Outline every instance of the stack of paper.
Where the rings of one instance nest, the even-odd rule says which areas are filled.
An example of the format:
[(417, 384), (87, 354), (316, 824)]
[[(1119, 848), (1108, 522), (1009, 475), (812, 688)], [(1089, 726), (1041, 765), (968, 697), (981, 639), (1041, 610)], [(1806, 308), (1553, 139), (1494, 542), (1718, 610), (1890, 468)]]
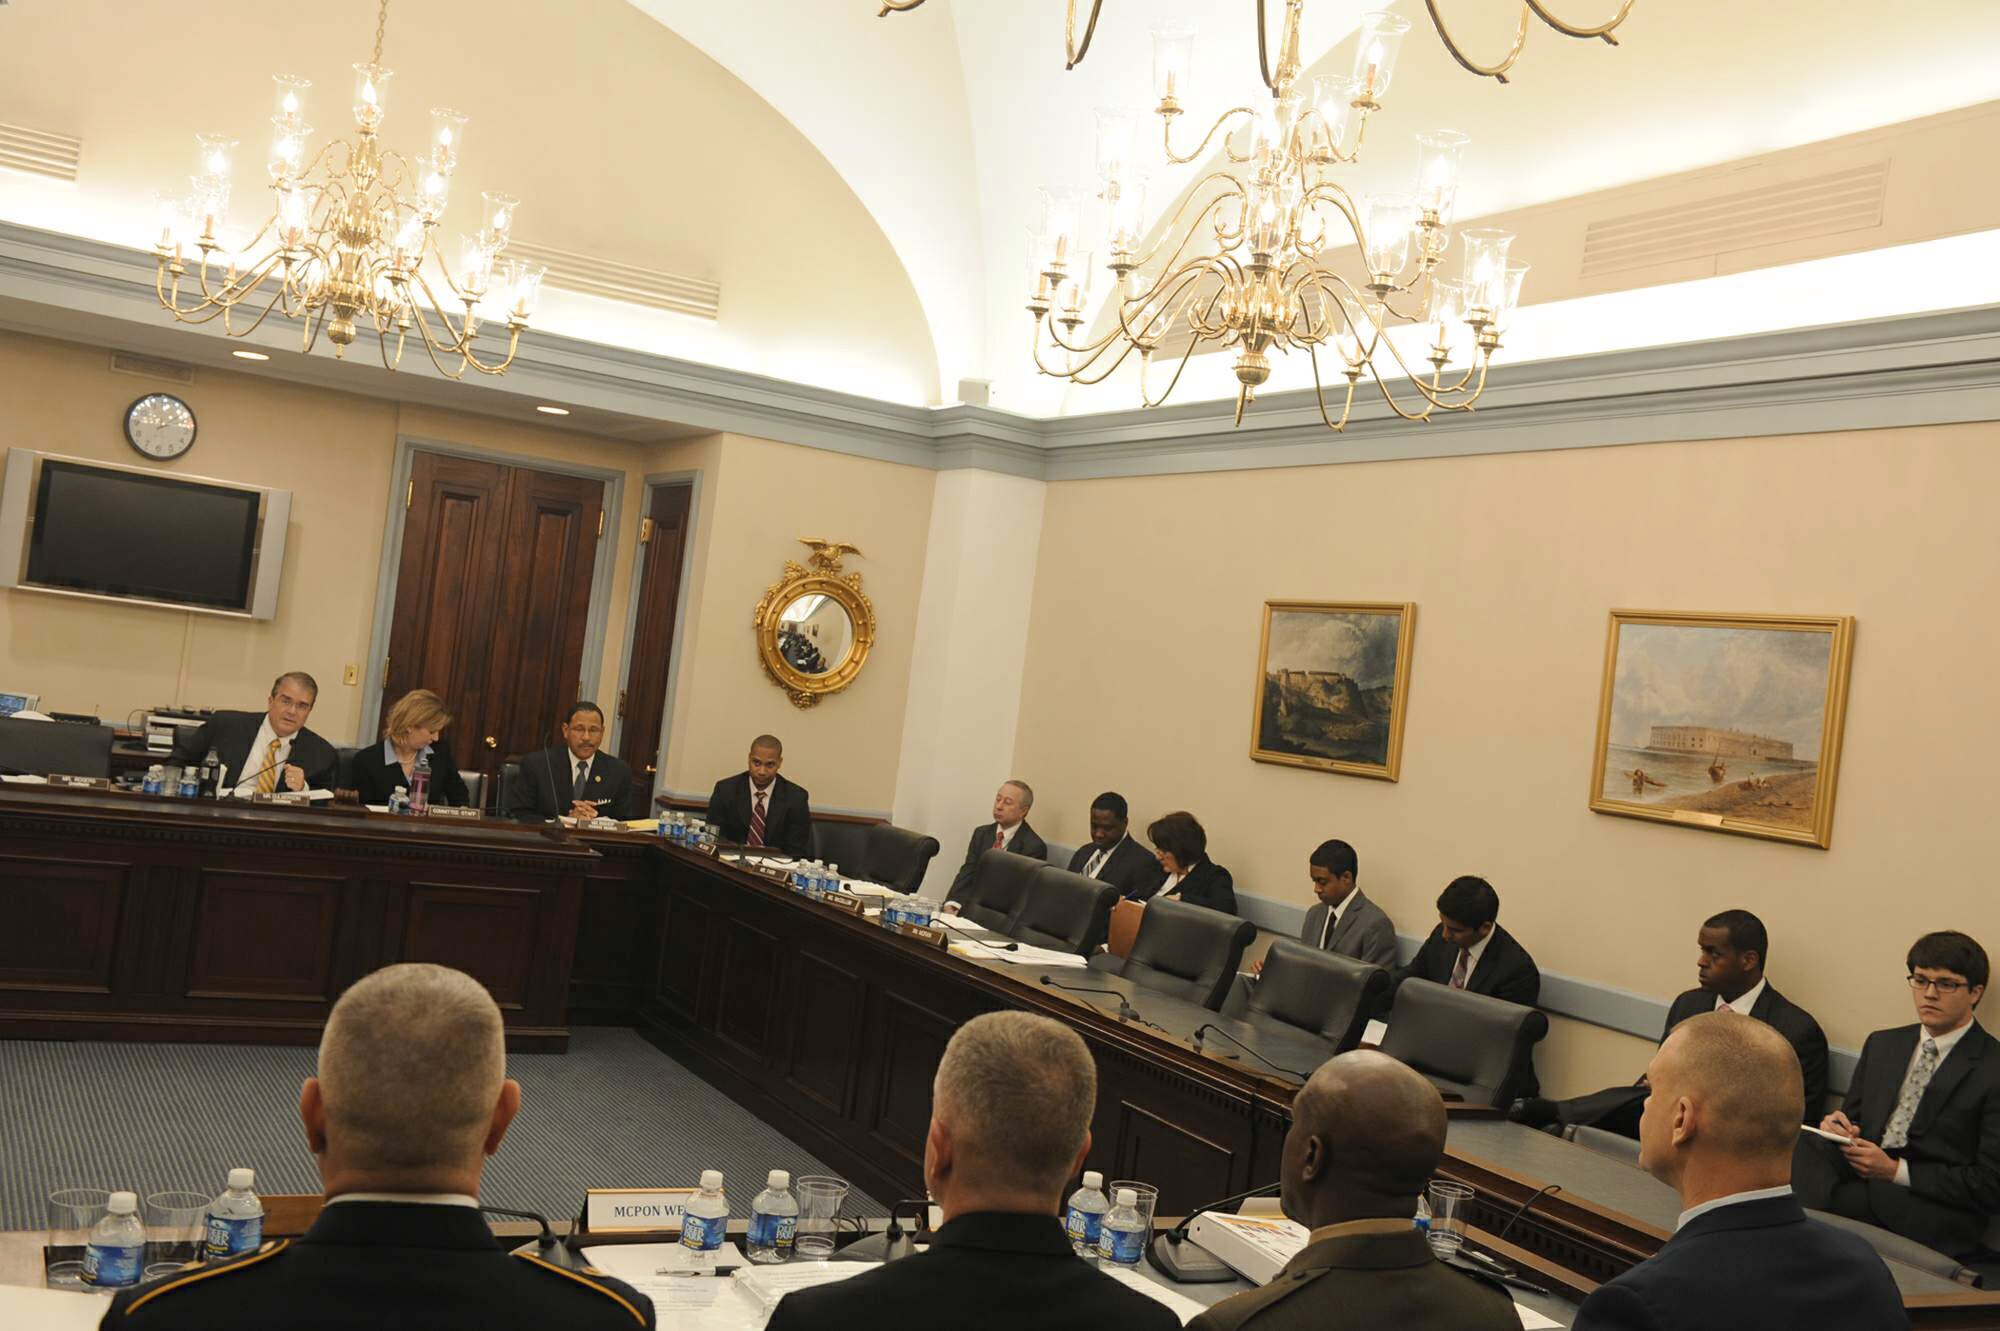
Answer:
[(1131, 1289), (1164, 1305), (1185, 1325), (1206, 1310), (1203, 1305), (1164, 1284), (1129, 1268), (1104, 1263), (1099, 1266), (1099, 1270)]
[(1255, 1285), (1267, 1284), (1308, 1242), (1309, 1230), (1284, 1216), (1249, 1216), (1203, 1211), (1189, 1225), (1188, 1238)]
[(737, 1284), (767, 1311), (775, 1309), (779, 1301), (789, 1293), (847, 1279), (880, 1266), (880, 1262), (832, 1261), (803, 1262), (795, 1260), (781, 1265), (762, 1266), (737, 1273)]

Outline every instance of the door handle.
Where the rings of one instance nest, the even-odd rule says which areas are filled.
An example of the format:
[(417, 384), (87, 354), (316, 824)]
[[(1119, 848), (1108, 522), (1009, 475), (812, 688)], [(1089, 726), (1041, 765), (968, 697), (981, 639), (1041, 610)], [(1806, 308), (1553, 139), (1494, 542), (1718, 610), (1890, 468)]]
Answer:
[(489, 735), (485, 737), (484, 743), (489, 749), (493, 749), (497, 748), (496, 736)]
[(651, 775), (655, 773), (657, 769), (655, 764), (648, 764), (644, 770), (646, 774)]

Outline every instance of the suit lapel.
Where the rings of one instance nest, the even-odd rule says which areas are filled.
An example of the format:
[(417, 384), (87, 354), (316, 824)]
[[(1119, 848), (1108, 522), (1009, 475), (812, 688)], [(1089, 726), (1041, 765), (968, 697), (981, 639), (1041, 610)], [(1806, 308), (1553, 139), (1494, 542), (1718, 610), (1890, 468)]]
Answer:
[(1983, 1028), (1975, 1027), (1965, 1034), (1936, 1070), (1921, 1099), (1911, 1124), (1910, 1134), (1913, 1139), (1926, 1133), (1959, 1084), (1968, 1076), (1986, 1052)]
[(1500, 967), (1503, 951), (1511, 942), (1510, 938), (1501, 927), (1496, 924), (1493, 933), (1479, 961), (1468, 978), (1466, 987), (1469, 991), (1490, 995), (1495, 977)]
[(261, 723), (261, 718), (247, 715), (240, 724), (231, 728), (239, 733), (226, 738), (223, 744), (216, 745), (219, 759), (229, 768), (224, 779), (232, 789), (246, 776), (256, 770), (249, 766), (250, 751)]
[(1891, 1038), (1884, 1041), (1884, 1052), (1889, 1055), (1872, 1073), (1870, 1086), (1863, 1088), (1867, 1098), (1866, 1115), (1858, 1124), (1867, 1138), (1879, 1140), (1889, 1118), (1893, 1114), (1910, 1061), (1920, 1037), (1921, 1027), (1915, 1026), (1893, 1032)]

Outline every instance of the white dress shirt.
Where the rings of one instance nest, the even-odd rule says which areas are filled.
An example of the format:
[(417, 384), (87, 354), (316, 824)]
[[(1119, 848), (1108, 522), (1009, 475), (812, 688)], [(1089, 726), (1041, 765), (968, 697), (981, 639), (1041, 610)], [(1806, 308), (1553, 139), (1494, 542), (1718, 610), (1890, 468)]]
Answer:
[[(1970, 1016), (1965, 1023), (1947, 1034), (1934, 1036), (1920, 1027), (1919, 1037), (1910, 1059), (1898, 1084), (1900, 1097), (1900, 1087), (1907, 1082), (1910, 1073), (1921, 1054), (1924, 1041), (1928, 1039), (1934, 1043), (1938, 1052), (1937, 1068), (1941, 1069), (1945, 1060), (1955, 1046), (1976, 1022)], [(1911, 1186), (1909, 1166), (1906, 1159), (1898, 1159), (1893, 1182), (1906, 1188)], [(1937, 1072), (1934, 1068), (1932, 1075), (1933, 1081)]]
[(1010, 848), (1015, 835), (1023, 824), (1019, 822), (1011, 826), (999, 829), (1000, 846), (998, 848), (1004, 850)]
[(1094, 852), (1082, 871), (1084, 876), (1095, 879), (1117, 849), (1130, 839), (1128, 833), (1109, 850), (1099, 849)]
[(1347, 909), (1351, 906), (1359, 892), (1358, 885), (1349, 890), (1339, 903), (1329, 908), (1323, 924), (1322, 934), (1319, 943), (1320, 950), (1326, 950), (1329, 938)]
[(1731, 1001), (1726, 1001), (1717, 995), (1714, 1011), (1731, 1010), (1738, 1014), (1747, 1016), (1752, 1015), (1752, 1009), (1767, 987), (1767, 981), (1761, 978), (1756, 985)]
[(1709, 1212), (1723, 1207), (1793, 1195), (1793, 1187), (1787, 1184), (1768, 1188), (1745, 1191), (1713, 1199), (1681, 1212), (1678, 1218), (1676, 1228), (1677, 1232), (1694, 1219)]
[(460, 1206), (477, 1210), (479, 1204), (477, 1198), (469, 1195), (435, 1193), (351, 1192), (327, 1199), (325, 1205), (331, 1205), (352, 1202), (386, 1202), (404, 1204)]
[[(1468, 949), (1464, 949), (1466, 956), (1466, 974), (1468, 991), (1471, 977), (1476, 971), (1484, 951), (1493, 938), (1493, 932), (1489, 931), (1486, 935)], [(1494, 928), (1497, 932), (1497, 923)]]
[(265, 756), (273, 739), (278, 739), (279, 745), (275, 759), (273, 791), (287, 789), (284, 779), (284, 769), (296, 736), (276, 737), (267, 714), (247, 752), (243, 771), (234, 775), (238, 778), (224, 793), (247, 797), (256, 792), (261, 774), (271, 760)]

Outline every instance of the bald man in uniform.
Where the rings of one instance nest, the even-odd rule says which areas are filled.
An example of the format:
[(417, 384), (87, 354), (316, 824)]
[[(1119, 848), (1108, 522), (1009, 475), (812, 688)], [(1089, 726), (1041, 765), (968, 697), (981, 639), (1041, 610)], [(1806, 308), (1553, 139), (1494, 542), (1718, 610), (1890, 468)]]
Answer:
[(1189, 1323), (1190, 1331), (1314, 1331), (1335, 1327), (1449, 1328), (1453, 1331), (1519, 1331), (1521, 1324), (1511, 1297), (1499, 1285), (1439, 1262), (1412, 1223), (1417, 1201), (1442, 1157), (1447, 1116), (1441, 1096), (1427, 1080), (1400, 1062), (1371, 1050), (1338, 1055), (1320, 1067), (1297, 1095), (1281, 1158), (1281, 1202), (1286, 1215), (1312, 1231), (1307, 1245), (1268, 1285), (1226, 1299)]
[(1824, 1331), (1893, 1331), (1910, 1323), (1885, 1263), (1862, 1237), (1808, 1218), (1791, 1186), (1794, 1146), (1804, 1107), (1803, 1074), (1798, 1056), (1786, 1038), (1771, 1026), (1728, 1010), (1691, 1017), (1675, 1028), (1654, 1055), (1647, 1073), (1648, 1092), (1639, 1127), (1642, 1167), (1679, 1192), (1682, 1208), (1674, 1236), (1650, 1258), (1592, 1292), (1574, 1322), (1575, 1331), (1769, 1331), (1793, 1327)]
[(379, 970), (351, 986), (334, 1006), (319, 1046), (318, 1075), (304, 1081), (299, 1106), (308, 1144), (318, 1161), (327, 1205), (303, 1238), (269, 1240), (255, 1253), (178, 1273), (118, 1293), (100, 1326), (106, 1331), (208, 1331), (217, 1326), (281, 1327), (288, 1331), (348, 1331), (361, 1327), (479, 1328), (483, 1331), (632, 1331), (655, 1326), (651, 1301), (623, 1283), (597, 1272), (565, 1270), (532, 1254), (511, 1254), (496, 1241), (476, 1207), (483, 1162), (496, 1151), (520, 1107), (520, 1086), (506, 1076), (501, 1014), (485, 988), (463, 972), (428, 964), (403, 964)]

